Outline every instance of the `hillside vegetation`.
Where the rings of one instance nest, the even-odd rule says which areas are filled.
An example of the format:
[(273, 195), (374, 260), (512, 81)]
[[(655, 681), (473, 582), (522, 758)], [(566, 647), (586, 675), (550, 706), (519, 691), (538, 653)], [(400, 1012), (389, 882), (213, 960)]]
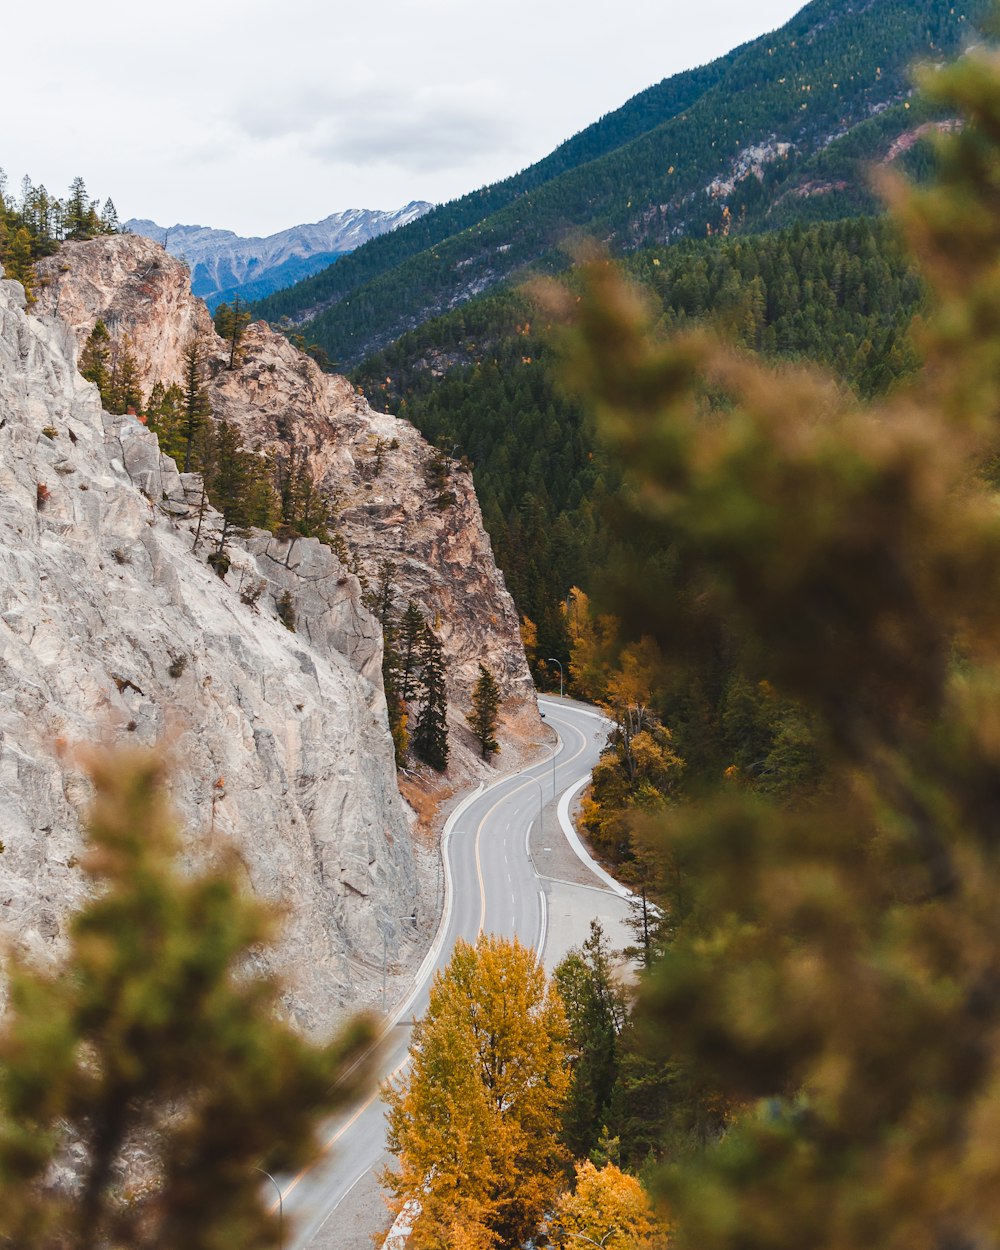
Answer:
[[(607, 525), (609, 506), (620, 490), (620, 473), (601, 451), (577, 401), (559, 383), (549, 323), (525, 292), (506, 291), (481, 297), (401, 338), (392, 348), (367, 360), (354, 376), (373, 403), (411, 419), (429, 439), (473, 461), (476, 486), (498, 560), (521, 612), (537, 625), (539, 655), (569, 659), (563, 604), (572, 586), (591, 592), (601, 570), (632, 557)], [(924, 295), (921, 280), (887, 221), (861, 219), (786, 229), (772, 234), (709, 239), (639, 250), (630, 257), (627, 271), (648, 290), (661, 329), (711, 322), (745, 346), (770, 358), (807, 359), (824, 364), (864, 395), (877, 395), (916, 367), (917, 357), (906, 330)]]
[[(431, 213), (421, 221), (362, 249), (336, 267), (256, 307), (259, 316), (307, 321), (305, 332), (339, 364), (351, 364), (422, 322), (532, 267), (545, 271), (564, 267), (563, 241), (582, 231), (620, 252), (693, 235), (757, 228), (794, 217), (819, 218), (872, 205), (858, 171), (863, 160), (888, 157), (902, 135), (904, 150), (921, 124), (949, 117), (946, 107), (908, 109), (913, 63), (951, 57), (975, 36), (975, 24), (988, 11), (986, 0), (959, 7), (922, 0), (814, 0), (786, 26), (739, 49), (702, 70), (673, 78), (640, 95), (526, 173)], [(843, 141), (875, 118), (851, 143)]]

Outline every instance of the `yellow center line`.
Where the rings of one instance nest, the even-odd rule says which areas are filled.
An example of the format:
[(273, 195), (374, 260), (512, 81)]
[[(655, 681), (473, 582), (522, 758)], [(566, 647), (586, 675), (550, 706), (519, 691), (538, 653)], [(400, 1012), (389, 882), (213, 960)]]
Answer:
[[(301, 1170), (281, 1193), (282, 1204), (299, 1184), (331, 1150), (336, 1143), (372, 1105), (380, 1096), (380, 1090), (376, 1089), (354, 1113), (324, 1144), (314, 1159)], [(475, 840), (475, 857), (481, 904), (477, 934), (477, 938), (482, 934), (485, 926), (486, 900), (485, 884), (481, 863), (481, 835), (484, 827), (499, 807), (527, 788), (529, 783), (525, 781), (513, 790), (507, 792), (492, 805), (478, 825)], [(564, 764), (572, 763), (586, 748), (587, 742), (585, 735), (567, 722), (559, 722), (580, 733), (581, 747)], [(408, 1062), (408, 1056), (385, 1078), (390, 1081), (394, 1079)], [(280, 1204), (275, 1199), (268, 1211), (273, 1214)], [(382, 1029), (378, 1041), (388, 1029)], [(531, 778), (531, 784), (536, 784), (538, 779)]]

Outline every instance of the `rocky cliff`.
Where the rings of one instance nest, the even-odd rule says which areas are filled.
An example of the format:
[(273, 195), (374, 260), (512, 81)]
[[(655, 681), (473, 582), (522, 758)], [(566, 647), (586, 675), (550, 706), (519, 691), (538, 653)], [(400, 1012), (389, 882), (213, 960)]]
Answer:
[[(248, 888), (287, 907), (288, 922), (274, 962), (289, 979), (288, 1011), (305, 1030), (321, 1031), (374, 994), (382, 963), (381, 925), (415, 909), (418, 890), (406, 815), (397, 791), (380, 674), (381, 630), (361, 602), (361, 586), (329, 549), (312, 540), (296, 543), (295, 559), (261, 532), (232, 545), (233, 568), (224, 584), (191, 549), (198, 481), (180, 473), (137, 419), (102, 413), (96, 388), (79, 378), (73, 332), (52, 317), (27, 315), (20, 286), (0, 280), (0, 691), (0, 931), (40, 957), (60, 943), (67, 911), (80, 900), (84, 887), (77, 867), (86, 784), (62, 744), (96, 741), (167, 742), (174, 761), (174, 794), (195, 859), (223, 838), (236, 845), (246, 869)], [(171, 335), (205, 322), (195, 306), (175, 304), (171, 282), (150, 283), (128, 270), (126, 289), (139, 291), (132, 328), (160, 368), (172, 358)], [(277, 618), (275, 603), (285, 588), (293, 594), (298, 619), (293, 633)], [(122, 240), (101, 255), (117, 263), (133, 254), (134, 241)], [(166, 327), (152, 311), (168, 309), (179, 325)], [(68, 286), (58, 299), (69, 308)]]
[(247, 446), (286, 450), (290, 442), (307, 451), (313, 477), (335, 500), (340, 531), (367, 577), (374, 583), (383, 560), (396, 564), (396, 600), (400, 609), (413, 598), (442, 637), (448, 667), (453, 783), (477, 773), (476, 747), (463, 717), (481, 661), (497, 676), (504, 697), (501, 763), (538, 735), (540, 727), (514, 607), (492, 555), (469, 474), (448, 458), (435, 476), (434, 451), (410, 424), (375, 412), (344, 378), (323, 374), (314, 362), (261, 322), (248, 327), (237, 368), (227, 369), (228, 351), (212, 330), (203, 304), (189, 293), (187, 270), (157, 245), (139, 236), (120, 236), (67, 245), (39, 266), (39, 309), (66, 318), (82, 341), (98, 317), (132, 339), (146, 385), (181, 380), (183, 347), (193, 333), (199, 336), (210, 356), (210, 390), (213, 413), (240, 428)]

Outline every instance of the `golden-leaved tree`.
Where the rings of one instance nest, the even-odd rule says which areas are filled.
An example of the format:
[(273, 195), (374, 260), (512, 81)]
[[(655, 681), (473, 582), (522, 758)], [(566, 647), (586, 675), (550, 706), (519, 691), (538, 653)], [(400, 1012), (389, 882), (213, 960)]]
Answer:
[[(150, 752), (132, 751), (89, 761), (96, 794), (90, 816), (86, 871), (95, 896), (72, 920), (68, 953), (57, 966), (40, 972), (13, 958), (7, 966), (10, 1000), (0, 1027), (0, 1246), (14, 1250), (150, 1250), (183, 1246), (187, 1250), (265, 1250), (279, 1245), (280, 1227), (262, 1190), (261, 1170), (298, 1167), (313, 1155), (319, 1118), (355, 1093), (370, 1029), (361, 1021), (330, 1046), (313, 1046), (275, 1016), (280, 984), (253, 971), (253, 955), (273, 939), (278, 919), (273, 909), (244, 895), (245, 874), (233, 856), (199, 873), (184, 872), (177, 862), (178, 841), (165, 789), (162, 761)], [(65, 1183), (52, 1184), (61, 1164)], [(65, 1168), (76, 1156), (76, 1178)]]
[(421, 1207), (409, 1242), (414, 1250), (445, 1250), (457, 1244), (506, 1247), (519, 1244), (532, 1235), (557, 1194), (564, 1155), (558, 1136), (569, 1080), (566, 1058), (567, 1022), (562, 1002), (529, 951), (517, 942), (486, 935), (473, 946), (460, 941), (447, 968), (435, 978), (426, 1015), (414, 1027), (410, 1066), (398, 1086), (386, 1086), (390, 1147), (398, 1166), (385, 1172), (384, 1180), (395, 1196), (395, 1209), (414, 1197)]
[(939, 141), (939, 178), (924, 190), (890, 187), (890, 198), (930, 282), (937, 306), (925, 332), (926, 371), (920, 382), (871, 407), (820, 374), (793, 368), (769, 369), (702, 333), (658, 341), (639, 302), (603, 260), (589, 264), (589, 294), (579, 305), (566, 298), (573, 372), (593, 401), (604, 437), (629, 468), (634, 519), (671, 551), (674, 593), (651, 582), (622, 586), (621, 609), (628, 626), (657, 640), (671, 664), (696, 662), (723, 637), (739, 637), (752, 680), (766, 680), (808, 714), (825, 770), (824, 785), (803, 804), (780, 804), (719, 777), (715, 794), (657, 817), (658, 838), (686, 868), (689, 902), (643, 995), (653, 1048), (747, 1111), (713, 1145), (675, 1158), (663, 1179), (682, 1245), (703, 1250), (985, 1250), (1000, 1245), (1000, 596), (1000, 505), (993, 482), (1000, 438), (1000, 59), (982, 48), (925, 80), (930, 94), (966, 119), (961, 131)]
[(550, 1228), (550, 1235), (557, 1246), (566, 1250), (574, 1246), (592, 1245), (605, 1250), (655, 1250), (666, 1245), (667, 1229), (655, 1216), (649, 1198), (636, 1178), (626, 1174), (610, 1163), (599, 1169), (589, 1160), (576, 1165), (574, 1187), (560, 1196)]

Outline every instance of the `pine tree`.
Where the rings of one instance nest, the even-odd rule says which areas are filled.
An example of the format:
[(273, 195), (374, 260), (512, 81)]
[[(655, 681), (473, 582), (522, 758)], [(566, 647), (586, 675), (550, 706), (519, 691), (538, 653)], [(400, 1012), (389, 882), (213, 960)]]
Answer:
[(574, 1157), (586, 1157), (597, 1143), (603, 1127), (610, 1122), (612, 1097), (618, 1073), (618, 1040), (626, 1020), (625, 996), (614, 979), (609, 946), (600, 922), (592, 919), (589, 936), (580, 949), (571, 949), (555, 969), (554, 980), (566, 1009), (569, 1028), (572, 1079), (562, 1126), (563, 1139)]
[(91, 226), (92, 209), (83, 177), (77, 176), (71, 184), (65, 205), (65, 226), (68, 238), (75, 240), (90, 238), (92, 233)]
[(131, 340), (126, 336), (119, 342), (113, 344), (111, 348), (111, 361), (108, 391), (108, 407), (111, 412), (122, 414), (126, 413), (131, 409), (138, 413), (142, 404), (142, 395), (139, 383), (139, 372), (138, 363), (132, 347)]
[(480, 662), (478, 678), (472, 694), (472, 709), (467, 718), (475, 736), (480, 744), (482, 759), (486, 759), (488, 755), (499, 752), (500, 748), (496, 738), (496, 734), (501, 697), (498, 684), (490, 672)]
[(383, 644), (382, 672), (389, 727), (393, 742), (397, 767), (404, 767), (409, 743), (407, 706), (401, 692), (402, 687), (401, 659), (398, 647), (399, 626), (392, 611), (387, 611), (382, 626)]
[(120, 232), (120, 224), (116, 208), (111, 198), (109, 196), (105, 201), (101, 214), (100, 221), (101, 232), (105, 234), (116, 234)]
[(183, 472), (190, 472), (198, 434), (204, 428), (211, 411), (208, 395), (204, 385), (204, 356), (199, 341), (194, 336), (185, 348), (184, 361), (182, 432), (184, 449)]
[(159, 380), (154, 383), (145, 405), (149, 428), (157, 435), (161, 452), (177, 461), (182, 459), (185, 447), (183, 429), (184, 394), (178, 383), (172, 383), (167, 388)]
[[(353, 1095), (359, 1077), (349, 1075), (371, 1032), (357, 1023), (330, 1046), (316, 1047), (279, 1019), (280, 984), (256, 971), (260, 949), (274, 941), (277, 914), (245, 889), (245, 871), (233, 852), (200, 871), (179, 864), (179, 843), (160, 758), (148, 751), (90, 758), (95, 794), (88, 821), (88, 850), (83, 863), (89, 901), (70, 921), (64, 954), (37, 971), (20, 958), (6, 957), (5, 977), (9, 992), (0, 1035), (0, 1242), (20, 1250), (92, 1250), (99, 1246), (209, 1250), (222, 1246), (276, 1250), (280, 1229), (258, 1169), (295, 1171), (315, 1156), (321, 1117)], [(74, 1184), (52, 1185), (53, 1175), (72, 1154), (81, 1168)], [(143, 1176), (135, 1175), (137, 1156), (146, 1158)]]
[(399, 633), (399, 644), (401, 675), (401, 697), (408, 702), (417, 688), (418, 668), (422, 640), (426, 626), (425, 620), (419, 608), (413, 601), (409, 601), (401, 621)]
[(246, 328), (250, 324), (251, 314), (249, 308), (237, 294), (232, 305), (224, 302), (219, 305), (214, 313), (214, 324), (216, 331), (229, 345), (229, 359), (227, 367), (231, 370), (235, 368), (239, 346)]
[(429, 625), (425, 624), (421, 647), (422, 703), (417, 719), (412, 739), (412, 747), (418, 757), (439, 772), (446, 771), (449, 754), (447, 718), (447, 698), (444, 661), (442, 644)]
[(392, 614), (395, 589), (396, 566), (392, 561), (384, 560), (380, 562), (376, 584), (365, 592), (364, 601), (366, 606), (378, 619), (384, 630)]
[(205, 448), (205, 485), (210, 503), (222, 514), (223, 522), (214, 555), (214, 563), (217, 571), (221, 568), (227, 542), (232, 533), (243, 533), (252, 526), (270, 528), (276, 518), (277, 506), (266, 461), (243, 447), (238, 431), (228, 422), (224, 420), (211, 427), (211, 448)]
[(84, 378), (98, 386), (100, 392), (102, 405), (107, 411), (112, 405), (111, 375), (111, 355), (112, 347), (110, 334), (103, 320), (98, 319), (88, 337), (79, 359), (79, 371)]

